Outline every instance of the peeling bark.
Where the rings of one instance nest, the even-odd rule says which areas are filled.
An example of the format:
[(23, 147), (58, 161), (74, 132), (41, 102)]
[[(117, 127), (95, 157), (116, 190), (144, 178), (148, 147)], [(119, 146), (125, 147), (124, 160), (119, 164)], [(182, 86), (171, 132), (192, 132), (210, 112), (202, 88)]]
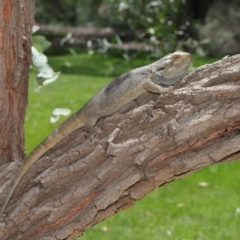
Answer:
[(153, 190), (179, 177), (183, 177), (204, 167), (212, 164), (234, 160), (240, 157), (240, 54), (232, 57), (227, 57), (213, 64), (200, 67), (191, 73), (175, 86), (175, 90), (173, 94), (158, 95), (147, 93), (134, 100), (113, 115), (99, 120), (92, 134), (85, 133), (84, 128), (75, 131), (58, 144), (37, 161), (26, 174), (17, 188), (9, 203), (4, 216), (0, 223), (0, 239), (35, 239), (74, 239), (92, 226), (121, 210), (130, 207), (134, 202)]

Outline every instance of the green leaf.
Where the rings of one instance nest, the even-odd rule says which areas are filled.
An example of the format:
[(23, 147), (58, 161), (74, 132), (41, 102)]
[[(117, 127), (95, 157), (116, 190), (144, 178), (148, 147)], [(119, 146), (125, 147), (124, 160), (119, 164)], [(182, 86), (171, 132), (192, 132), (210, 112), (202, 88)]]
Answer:
[(41, 46), (42, 47), (42, 51), (40, 51), (37, 47), (38, 51), (42, 52), (49, 48), (51, 45), (51, 44), (44, 36), (36, 35), (32, 37), (33, 45), (34, 47), (36, 43), (37, 44)]
[(33, 47), (35, 47), (37, 51), (42, 53), (43, 51), (43, 49), (41, 45), (37, 43), (34, 43), (33, 41)]

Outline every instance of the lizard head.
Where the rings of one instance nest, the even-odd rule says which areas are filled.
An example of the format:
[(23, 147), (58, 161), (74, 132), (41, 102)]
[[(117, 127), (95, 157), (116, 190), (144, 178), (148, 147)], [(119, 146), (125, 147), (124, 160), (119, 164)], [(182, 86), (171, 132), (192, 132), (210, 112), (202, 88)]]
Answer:
[(155, 83), (165, 85), (172, 85), (183, 77), (188, 73), (188, 71), (191, 61), (191, 56), (189, 53), (185, 52), (178, 51), (168, 55), (156, 62), (151, 66), (150, 71), (152, 75), (152, 79)]

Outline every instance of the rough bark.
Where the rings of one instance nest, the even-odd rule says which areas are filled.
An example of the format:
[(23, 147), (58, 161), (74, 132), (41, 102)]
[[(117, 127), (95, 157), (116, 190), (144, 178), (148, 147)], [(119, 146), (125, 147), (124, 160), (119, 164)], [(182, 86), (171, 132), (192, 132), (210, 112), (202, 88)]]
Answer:
[(200, 67), (191, 73), (175, 86), (174, 94), (157, 95), (146, 93), (130, 103), (112, 116), (100, 120), (95, 127), (93, 135), (86, 133), (82, 128), (71, 134), (37, 161), (22, 180), (10, 201), (0, 225), (0, 239), (74, 239), (90, 227), (121, 210), (130, 207), (137, 200), (156, 188), (174, 180), (196, 171), (207, 165), (233, 160), (240, 158), (240, 54), (232, 57), (227, 57), (213, 64)]
[(24, 159), (24, 135), (23, 128), (27, 99), (28, 70), (31, 56), (30, 52), (31, 40), (31, 27), (33, 23), (33, 5), (32, 1), (23, 0), (19, 1), (9, 0), (1, 0), (0, 3), (0, 74), (0, 152), (0, 164), (3, 168), (3, 164), (18, 159)]
[[(34, 10), (34, 1), (24, 0), (14, 1), (16, 0), (1, 0), (0, 3), (0, 82), (0, 204), (2, 203), (5, 195), (4, 189), (8, 184), (13, 172), (17, 163), (21, 164), (25, 156), (24, 147), (24, 123), (27, 101), (28, 81), (29, 65), (31, 57), (31, 40)], [(0, 236), (2, 233), (0, 229)]]

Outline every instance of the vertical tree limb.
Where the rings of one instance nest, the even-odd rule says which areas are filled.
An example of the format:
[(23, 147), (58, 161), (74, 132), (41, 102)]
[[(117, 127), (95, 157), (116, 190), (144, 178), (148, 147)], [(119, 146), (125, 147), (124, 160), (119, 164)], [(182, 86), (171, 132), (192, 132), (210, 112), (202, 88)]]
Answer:
[(0, 133), (0, 163), (1, 167), (8, 162), (16, 160), (23, 160), (25, 156), (24, 149), (24, 133), (23, 128), (27, 102), (28, 79), (29, 65), (31, 57), (30, 47), (31, 47), (31, 32), (33, 23), (34, 7), (34, 1), (21, 0), (17, 1), (11, 0), (0, 0), (0, 66), (1, 64), (0, 73)]

